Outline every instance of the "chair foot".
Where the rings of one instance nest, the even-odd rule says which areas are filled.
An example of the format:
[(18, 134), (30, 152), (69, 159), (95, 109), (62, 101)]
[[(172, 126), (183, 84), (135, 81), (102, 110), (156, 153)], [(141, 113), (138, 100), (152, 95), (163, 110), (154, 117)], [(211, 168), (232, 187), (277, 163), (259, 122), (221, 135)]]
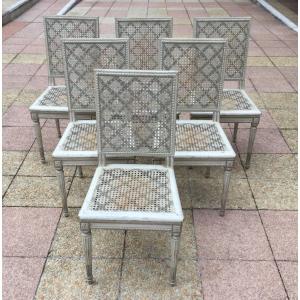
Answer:
[(219, 216), (224, 217), (225, 215), (225, 210), (222, 210), (222, 208), (219, 212)]

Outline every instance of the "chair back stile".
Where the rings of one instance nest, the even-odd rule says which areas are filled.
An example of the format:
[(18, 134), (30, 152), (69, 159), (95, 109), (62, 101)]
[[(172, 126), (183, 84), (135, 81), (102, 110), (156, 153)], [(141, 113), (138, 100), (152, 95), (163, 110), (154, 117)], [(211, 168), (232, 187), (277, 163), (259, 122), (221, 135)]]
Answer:
[(48, 65), (48, 71), (49, 85), (55, 84), (55, 78), (64, 78), (64, 64), (63, 59), (62, 38), (99, 38), (99, 17), (85, 17), (63, 16), (52, 16), (50, 17), (44, 17), (43, 24), (44, 24), (44, 28), (46, 44), (46, 50)]
[(123, 71), (117, 70), (95, 70), (97, 130), (99, 163), (104, 166), (106, 156), (127, 157), (145, 156), (165, 158), (168, 166), (172, 166), (175, 149), (176, 96), (177, 92), (176, 71), (139, 71), (127, 70)]
[(172, 18), (115, 18), (115, 30), (117, 38), (129, 38), (130, 60), (130, 69), (154, 70), (159, 68), (159, 38), (168, 38), (172, 37), (173, 27)]
[(226, 41), (223, 39), (161, 39), (161, 68), (164, 70), (178, 70), (178, 85), (177, 108), (177, 112), (212, 112), (214, 121), (219, 121), (220, 111), (220, 104), (223, 88), (224, 52), (224, 48)]
[(63, 44), (65, 68), (65, 76), (68, 98), (68, 104), (70, 115), (70, 120), (74, 121), (79, 114), (95, 114), (94, 78), (94, 74), (93, 70), (98, 68), (105, 69), (128, 69), (129, 57), (128, 39), (64, 39)]
[(195, 18), (193, 25), (193, 36), (197, 38), (223, 38), (227, 40), (227, 44), (225, 48), (225, 73), (224, 80), (229, 81), (238, 81), (241, 89), (245, 88), (245, 80), (250, 32), (250, 17), (222, 17), (218, 18)]

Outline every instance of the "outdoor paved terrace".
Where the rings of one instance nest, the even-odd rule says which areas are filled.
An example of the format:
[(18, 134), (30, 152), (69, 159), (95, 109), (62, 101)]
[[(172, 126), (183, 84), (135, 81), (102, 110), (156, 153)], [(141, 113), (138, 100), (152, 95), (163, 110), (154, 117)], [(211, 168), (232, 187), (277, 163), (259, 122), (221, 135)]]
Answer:
[[(105, 1), (83, 0), (67, 14), (75, 16), (100, 16), (100, 37), (114, 37), (114, 17), (174, 17), (174, 37), (192, 37), (192, 18), (204, 16), (251, 16), (251, 38), (247, 72), (246, 90), (262, 111), (262, 116), (257, 133), (251, 167), (247, 171), (243, 166), (249, 130), (246, 126), (240, 126), (236, 147), (237, 155), (232, 177), (226, 214), (223, 218), (218, 215), (219, 201), (222, 185), (222, 169), (214, 168), (209, 179), (205, 178), (203, 168), (176, 167), (176, 175), (182, 204), (185, 214), (178, 265), (177, 287), (169, 287), (167, 261), (170, 251), (169, 240), (165, 233), (132, 231), (97, 231), (93, 236), (93, 266), (96, 285), (90, 286), (85, 283), (85, 265), (77, 214), (82, 203), (94, 172), (94, 168), (83, 168), (84, 178), (78, 178), (73, 167), (66, 170), (70, 218), (62, 216), (61, 200), (51, 154), (58, 141), (54, 120), (43, 121), (44, 141), (47, 163), (41, 164), (28, 108), (48, 85), (42, 18), (45, 15), (54, 15), (66, 4), (67, 0), (42, 0), (21, 16), (3, 28), (3, 271), (3, 300), (46, 299), (202, 299), (208, 300), (273, 299), (297, 299), (297, 34), (260, 7), (247, 0), (109, 0)], [(233, 129), (231, 124), (225, 128), (230, 140)]]

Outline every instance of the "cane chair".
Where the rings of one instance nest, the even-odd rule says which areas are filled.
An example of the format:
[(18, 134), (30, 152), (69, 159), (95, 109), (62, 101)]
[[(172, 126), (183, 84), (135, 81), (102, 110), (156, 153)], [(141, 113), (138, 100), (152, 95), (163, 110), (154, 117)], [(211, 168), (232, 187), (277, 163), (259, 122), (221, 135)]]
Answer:
[(173, 27), (172, 18), (115, 18), (115, 25), (116, 37), (121, 38), (129, 38), (130, 60), (130, 69), (153, 70), (159, 68), (159, 38), (168, 38), (172, 37)]
[(245, 163), (245, 167), (249, 168), (257, 127), (260, 120), (261, 112), (247, 94), (245, 90), (245, 79), (247, 60), (250, 29), (250, 17), (229, 17), (225, 18), (196, 18), (193, 25), (194, 37), (199, 38), (224, 38), (228, 41), (225, 50), (225, 68), (224, 81), (236, 81), (240, 84), (238, 89), (224, 89), (223, 93), (223, 97), (221, 105), (220, 120), (223, 123), (234, 123), (233, 142), (236, 142), (238, 127), (238, 123), (249, 123), (251, 124), (248, 142), (247, 154)]
[(224, 53), (225, 40), (219, 39), (161, 39), (161, 68), (167, 70), (178, 70), (178, 85), (177, 108), (177, 113), (194, 111), (205, 112), (211, 112), (213, 117), (212, 120), (178, 120), (176, 123), (176, 141), (175, 164), (193, 166), (197, 165), (210, 167), (211, 166), (223, 166), (225, 169), (224, 175), (223, 192), (221, 198), (221, 205), (220, 216), (224, 215), (232, 166), (236, 155), (229, 142), (219, 122), (220, 98), (223, 87), (223, 73), (224, 65), (223, 61)]
[(125, 39), (63, 39), (63, 46), (65, 65), (65, 78), (67, 89), (68, 101), (68, 105), (70, 116), (70, 121), (63, 135), (53, 153), (54, 163), (57, 173), (62, 199), (64, 215), (68, 216), (67, 196), (65, 188), (64, 171), (63, 166), (68, 165), (76, 166), (89, 165), (97, 165), (98, 155), (97, 157), (96, 126), (96, 120), (77, 120), (77, 115), (86, 114), (95, 115), (94, 77), (93, 70), (96, 68), (107, 69), (109, 68), (128, 69), (128, 41)]
[[(171, 232), (171, 261), (170, 284), (175, 286), (177, 259), (183, 216), (172, 163), (175, 149), (175, 128), (176, 106), (176, 71), (96, 70), (96, 99), (97, 129), (99, 164), (79, 214), (81, 231), (83, 235), (83, 242), (86, 260), (87, 281), (90, 285), (93, 281), (92, 268), (92, 243), (91, 229), (124, 229), (161, 230)], [(110, 156), (130, 157), (143, 156), (158, 157), (166, 160), (166, 166), (159, 165), (131, 164), (106, 164), (105, 159)]]
[(65, 85), (56, 85), (56, 79), (64, 78), (64, 68), (61, 38), (95, 38), (99, 37), (99, 17), (81, 17), (53, 16), (44, 18), (44, 29), (46, 41), (46, 45), (48, 64), (48, 74), (49, 86), (35, 101), (29, 108), (34, 125), (40, 156), (42, 163), (45, 163), (45, 157), (40, 123), (39, 119), (55, 119), (59, 139), (61, 135), (59, 119), (68, 119), (67, 94)]

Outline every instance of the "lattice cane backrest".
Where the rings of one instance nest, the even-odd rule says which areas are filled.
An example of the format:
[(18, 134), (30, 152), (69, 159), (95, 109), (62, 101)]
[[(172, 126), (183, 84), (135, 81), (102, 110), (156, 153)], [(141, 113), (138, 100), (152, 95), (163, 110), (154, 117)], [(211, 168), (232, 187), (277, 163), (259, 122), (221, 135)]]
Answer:
[(115, 19), (116, 31), (116, 36), (120, 38), (129, 38), (130, 60), (130, 69), (154, 70), (159, 68), (159, 38), (172, 37), (173, 26), (172, 25), (172, 18), (141, 19), (123, 19)]
[(96, 70), (96, 109), (98, 129), (97, 128), (99, 158), (101, 159), (101, 155), (132, 156), (150, 156), (169, 157), (174, 155), (175, 147), (176, 94), (177, 92), (176, 81), (176, 71), (140, 71), (128, 70), (124, 71), (116, 70)]
[(230, 17), (228, 18), (195, 18), (193, 26), (194, 33), (194, 37), (199, 38), (223, 38), (227, 40), (227, 45), (225, 49), (225, 71), (224, 80), (235, 80), (244, 81), (247, 62), (250, 28), (250, 18), (246, 17), (240, 18)]
[(64, 67), (62, 45), (62, 38), (95, 38), (99, 37), (99, 17), (88, 17), (54, 16), (52, 17), (44, 17), (44, 29), (45, 33), (47, 54), (48, 64), (48, 69), (49, 77), (64, 77)]
[(222, 94), (223, 86), (224, 52), (225, 40), (219, 39), (161, 39), (161, 68), (165, 70), (178, 70), (178, 84), (177, 107), (177, 112), (188, 112), (203, 111), (218, 112), (220, 109), (220, 98)]
[(95, 112), (94, 76), (94, 69), (128, 69), (128, 39), (65, 39), (63, 43), (65, 62), (65, 78), (68, 94), (68, 105), (71, 113), (88, 112)]

